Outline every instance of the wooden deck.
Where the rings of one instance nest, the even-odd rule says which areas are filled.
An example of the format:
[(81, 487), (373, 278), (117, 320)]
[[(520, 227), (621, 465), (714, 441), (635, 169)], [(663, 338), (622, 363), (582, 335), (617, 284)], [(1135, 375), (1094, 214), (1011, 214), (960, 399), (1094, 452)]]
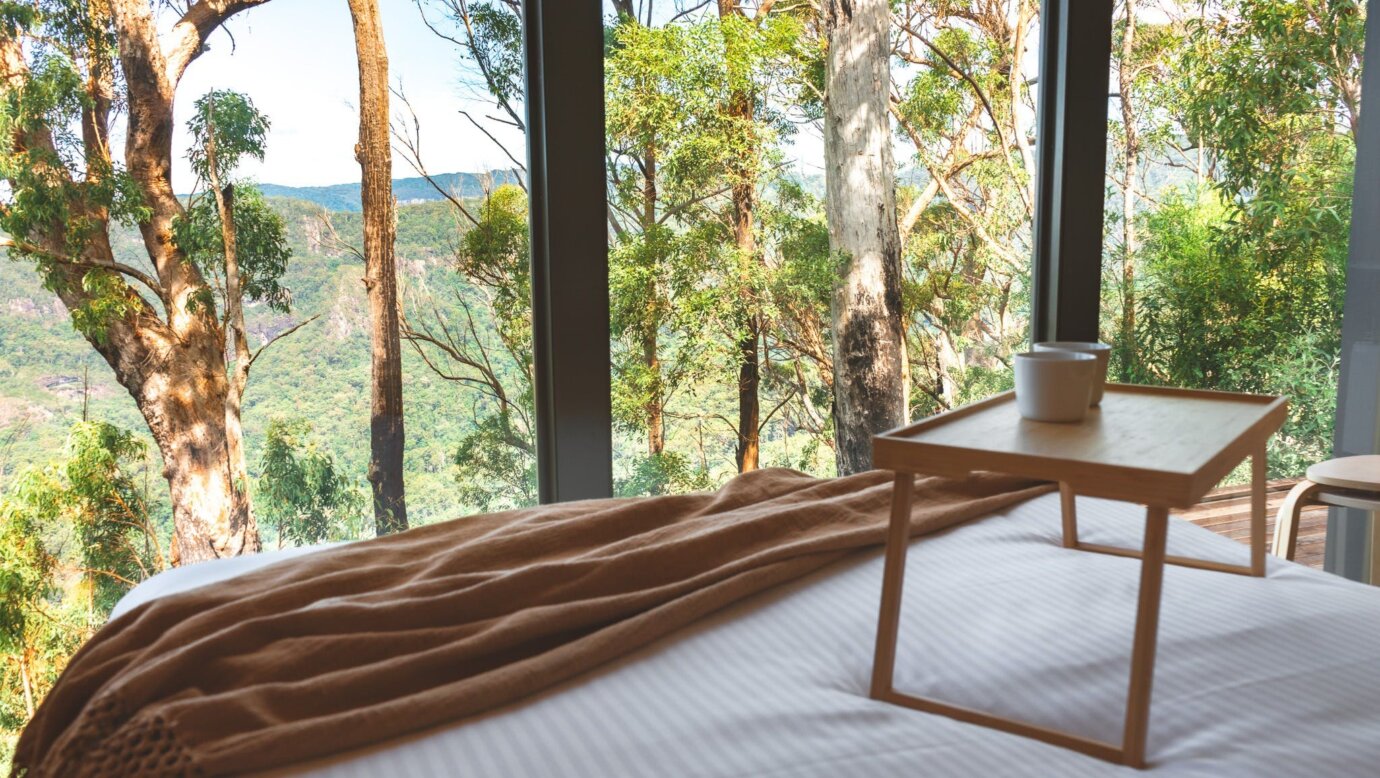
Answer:
[[(1175, 515), (1245, 544), (1249, 544), (1250, 516), (1250, 485), (1241, 485), (1214, 490), (1197, 506), (1186, 511), (1175, 511)], [(1325, 505), (1305, 508), (1301, 515), (1295, 560), (1310, 567), (1322, 569), (1328, 510)], [(1267, 543), (1272, 541), (1276, 516), (1281, 503), (1297, 480), (1271, 481), (1267, 487)]]

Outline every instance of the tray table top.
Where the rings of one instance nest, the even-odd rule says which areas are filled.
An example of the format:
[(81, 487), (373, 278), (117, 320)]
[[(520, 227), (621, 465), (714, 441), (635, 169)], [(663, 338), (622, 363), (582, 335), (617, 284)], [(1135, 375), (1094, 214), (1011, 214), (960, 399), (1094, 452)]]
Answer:
[(874, 437), (874, 465), (879, 468), (927, 474), (957, 476), (980, 469), (1069, 483), (1078, 494), (1170, 507), (1191, 507), (1247, 456), (1259, 449), (1284, 422), (1288, 404), (1283, 397), (1108, 383), (1101, 407), (1091, 409), (1083, 422), (1067, 424), (1031, 421), (1020, 417), (1011, 391)]

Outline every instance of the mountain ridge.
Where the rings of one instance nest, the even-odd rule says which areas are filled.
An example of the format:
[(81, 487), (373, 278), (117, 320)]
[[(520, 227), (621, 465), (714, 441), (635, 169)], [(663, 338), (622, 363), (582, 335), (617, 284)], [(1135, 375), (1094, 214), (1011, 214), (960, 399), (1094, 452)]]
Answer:
[[(437, 185), (446, 192), (461, 198), (478, 197), (500, 184), (519, 183), (523, 175), (515, 169), (496, 169), (478, 173), (456, 172), (433, 175), (434, 184), (421, 176), (393, 179), (393, 192), (400, 205), (442, 200), (446, 197), (437, 189)], [(361, 210), (360, 197), (360, 182), (308, 186), (292, 186), (270, 183), (255, 184), (265, 196), (298, 200), (312, 203), (332, 211), (357, 212)]]

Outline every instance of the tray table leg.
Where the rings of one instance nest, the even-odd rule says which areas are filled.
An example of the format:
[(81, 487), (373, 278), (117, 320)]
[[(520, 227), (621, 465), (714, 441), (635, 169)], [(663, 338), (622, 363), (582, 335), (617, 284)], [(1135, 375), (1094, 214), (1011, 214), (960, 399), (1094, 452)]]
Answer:
[(1073, 549), (1078, 547), (1078, 535), (1075, 494), (1072, 488), (1068, 483), (1060, 482), (1059, 486), (1060, 490), (1063, 531), (1063, 547)]
[(1266, 523), (1267, 501), (1266, 491), (1267, 455), (1264, 441), (1252, 453), (1251, 548), (1251, 561), (1252, 575), (1256, 577), (1264, 577), (1266, 573), (1265, 565), (1266, 545)]
[(914, 475), (907, 473), (896, 473), (891, 516), (888, 532), (881, 603), (870, 697), (881, 700), (891, 691), (898, 635), (899, 619), (909, 538), (909, 529)]
[[(870, 698), (1040, 740), (1102, 759), (1144, 769), (1164, 567), (1166, 563), (1168, 509), (1149, 506), (1143, 549), (1133, 553), (1142, 560), (1136, 625), (1132, 653), (1123, 738), (1121, 747), (931, 699), (897, 692), (893, 686), (906, 558), (908, 549), (911, 508), (914, 476), (898, 472), (894, 482), (892, 509), (888, 530), (881, 603), (870, 693)], [(1076, 543), (1076, 524), (1071, 509), (1065, 513), (1065, 528), (1071, 530)], [(1072, 508), (1073, 490), (1060, 486), (1067, 508)]]
[(1137, 619), (1133, 645), (1125, 724), (1122, 749), (1124, 763), (1135, 768), (1144, 768), (1156, 649), (1166, 544), (1168, 511), (1161, 507), (1148, 507), (1144, 539)]
[[(1265, 527), (1265, 514), (1264, 481), (1260, 480), (1254, 487), (1261, 494), (1258, 499), (1253, 495), (1253, 506), (1251, 548), (1251, 564), (1241, 565), (1174, 555), (1166, 555), (1165, 560), (1167, 564), (1241, 575), (1260, 577), (1264, 575)], [(1060, 486), (1063, 523), (1063, 547), (1076, 550), (1139, 559), (1144, 559), (1144, 550), (1084, 542), (1078, 539), (1073, 489), (1061, 481)], [(1264, 462), (1263, 452), (1259, 457), (1259, 461)]]

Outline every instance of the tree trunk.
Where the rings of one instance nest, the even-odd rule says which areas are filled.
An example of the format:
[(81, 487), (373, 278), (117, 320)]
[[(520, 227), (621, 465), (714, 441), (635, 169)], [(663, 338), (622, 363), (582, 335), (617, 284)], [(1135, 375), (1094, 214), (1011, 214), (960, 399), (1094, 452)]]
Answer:
[(146, 374), (134, 376), (116, 366), (117, 377), (125, 375), (120, 382), (129, 388), (145, 418), (165, 464), (163, 473), (169, 484), (175, 529), (172, 552), (174, 566), (261, 550), (257, 526), (250, 509), (246, 481), (236, 477), (231, 457), (232, 448), (226, 425), (229, 389), (223, 357), (219, 348), (201, 348), (201, 360), (187, 358), (156, 365)]
[(33, 650), (24, 645), (18, 653), (18, 662), (20, 670), (23, 696), (27, 717), (31, 719), (35, 712), (34, 692), (32, 681), (31, 667)]
[[(738, 385), (738, 442), (736, 461), (740, 473), (758, 469), (760, 445), (760, 348), (762, 337), (762, 318), (757, 308), (752, 269), (748, 267), (744, 271), (745, 280), (741, 301), (743, 309), (739, 323), (740, 338), (737, 345), (739, 366)], [(732, 189), (734, 236), (740, 262), (749, 267), (760, 261), (756, 247), (754, 230), (755, 182), (744, 170), (736, 174), (739, 179)], [(751, 119), (753, 106), (746, 97), (735, 96), (734, 112), (740, 117)]]
[(230, 356), (229, 374), (224, 411), (227, 463), (237, 500), (243, 503), (248, 519), (252, 524), (252, 498), (243, 441), (242, 408), (252, 359), (248, 344), (242, 301), (242, 288), (238, 260), (237, 233), (234, 218), (234, 186), (221, 181), (214, 130), (207, 135), (206, 152), (210, 187), (213, 192), (220, 218), (225, 268), (226, 335)]
[[(657, 273), (649, 273), (645, 292), (647, 304), (646, 320), (641, 322), (644, 366), (651, 378), (644, 410), (646, 418), (649, 456), (656, 456), (664, 453), (665, 443), (664, 416), (664, 392), (659, 354), (659, 316), (660, 304)], [(658, 151), (656, 143), (652, 140), (644, 150), (643, 168), (644, 172), (642, 199), (641, 230), (645, 240), (651, 240), (657, 229), (658, 177)]]
[(738, 423), (738, 445), (736, 453), (736, 461), (740, 474), (759, 468), (759, 389), (760, 385), (759, 344), (760, 336), (757, 317), (749, 315), (743, 323), (744, 333), (738, 343), (739, 370), (738, 385), (739, 416)]
[(824, 0), (822, 7), (828, 46), (825, 109), (826, 212), (831, 251), (847, 261), (832, 300), (833, 321), (836, 460), (840, 476), (871, 468), (871, 436), (904, 423), (905, 415), (902, 370), (903, 329), (901, 315), (900, 251), (895, 199), (894, 169), (888, 113), (890, 18), (887, 0)]
[[(169, 34), (170, 52), (161, 51), (150, 5), (139, 0), (117, 0), (108, 6), (110, 17), (95, 13), (93, 23), (113, 24), (126, 93), (125, 167), (140, 189), (149, 217), (138, 225), (154, 274), (116, 264), (109, 239), (107, 209), (92, 205), (80, 187), (97, 184), (101, 171), (110, 168), (109, 113), (114, 87), (113, 60), (94, 58), (82, 112), (82, 136), (87, 169), (76, 173), (59, 165), (51, 128), (40, 125), (21, 126), (6, 140), (14, 150), (36, 152), (46, 175), (78, 192), (67, 200), (67, 218), (92, 226), (78, 258), (69, 255), (65, 220), (60, 217), (32, 225), (27, 234), (16, 236), (49, 261), (45, 273), (66, 308), (74, 315), (87, 310), (93, 298), (85, 283), (94, 271), (115, 276), (128, 311), (85, 336), (133, 398), (159, 448), (170, 490), (174, 527), (173, 560), (176, 565), (259, 550), (258, 535), (242, 480), (234, 477), (225, 423), (227, 381), (223, 334), (213, 306), (205, 303), (206, 281), (175, 243), (171, 225), (184, 211), (170, 184), (173, 96), (177, 81), (208, 35), (230, 15), (263, 0), (247, 0), (231, 8), (198, 6), (198, 23), (179, 25)], [(0, 36), (0, 92), (19, 88), (29, 75), (18, 38)], [(128, 284), (133, 279), (145, 284), (166, 313), (166, 320)]]
[(655, 329), (646, 329), (643, 334), (643, 354), (645, 366), (653, 377), (653, 385), (649, 390), (649, 396), (644, 409), (646, 416), (648, 443), (648, 455), (655, 456), (662, 454), (665, 448), (664, 413), (659, 377), (661, 369), (658, 350), (658, 336)]
[(1123, 213), (1122, 238), (1123, 265), (1122, 272), (1122, 318), (1120, 330), (1123, 369), (1129, 377), (1134, 377), (1133, 369), (1136, 362), (1135, 336), (1136, 320), (1136, 255), (1139, 247), (1135, 221), (1135, 211), (1137, 200), (1138, 156), (1140, 146), (1133, 99), (1135, 73), (1134, 50), (1136, 19), (1136, 0), (1125, 0), (1125, 25), (1120, 55), (1118, 78), (1124, 137), (1124, 179), (1122, 183), (1122, 209)]
[[(730, 165), (733, 237), (742, 271), (743, 280), (738, 321), (738, 414), (736, 461), (740, 473), (758, 469), (760, 448), (760, 349), (763, 333), (763, 322), (756, 297), (754, 265), (761, 261), (754, 237), (757, 176), (758, 138), (752, 128), (755, 117), (754, 99), (749, 90), (750, 75), (742, 72), (732, 41), (728, 40), (729, 28), (725, 27), (725, 56), (731, 88), (725, 113), (749, 136), (738, 139), (744, 144)], [(745, 8), (734, 0), (718, 0), (718, 13), (721, 21), (735, 15), (746, 19)]]
[(408, 529), (403, 478), (404, 432), (400, 341), (395, 252), (395, 204), (391, 188), (391, 153), (387, 55), (377, 0), (349, 0), (356, 46), (360, 88), (360, 125), (356, 156), (362, 171), (361, 195), (366, 272), (364, 282), (368, 292), (372, 330), (371, 458), (367, 477), (372, 485), (376, 530), (379, 535)]

